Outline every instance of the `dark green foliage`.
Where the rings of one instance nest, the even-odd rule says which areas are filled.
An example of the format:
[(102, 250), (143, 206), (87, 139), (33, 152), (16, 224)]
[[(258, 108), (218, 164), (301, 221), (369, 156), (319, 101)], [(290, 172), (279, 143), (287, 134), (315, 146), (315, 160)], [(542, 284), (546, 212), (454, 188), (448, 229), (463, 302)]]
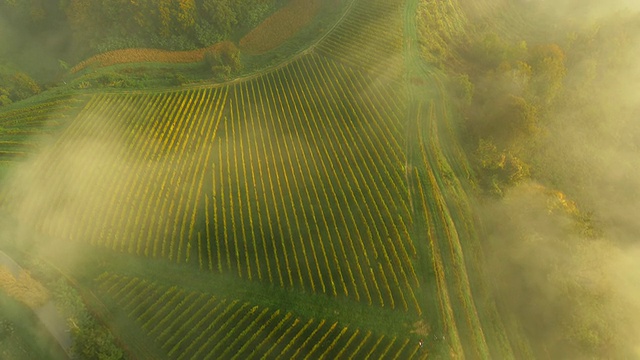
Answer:
[[(0, 64), (13, 68), (14, 72), (18, 71), (26, 73), (41, 85), (54, 82), (61, 72), (58, 60), (63, 58), (66, 62), (71, 51), (69, 38), (70, 32), (64, 13), (58, 5), (58, 1), (36, 0), (0, 0), (0, 52)], [(4, 87), (2, 82), (0, 87)]]
[(12, 103), (12, 100), (10, 99), (10, 95), (9, 91), (3, 88), (0, 88), (0, 106), (4, 106), (8, 105)]
[(240, 51), (230, 43), (226, 43), (221, 49), (208, 51), (205, 54), (203, 62), (206, 68), (209, 69), (216, 79), (221, 80), (227, 79), (234, 73), (238, 71), (243, 67), (240, 58)]
[(42, 325), (32, 310), (0, 291), (0, 356), (3, 359), (48, 359), (55, 360), (68, 358), (63, 351)]
[(137, 87), (138, 83), (136, 79), (125, 72), (108, 71), (106, 72), (98, 72), (94, 74), (90, 74), (82, 78), (76, 87), (80, 89), (109, 87), (110, 88), (126, 88)]
[(75, 343), (73, 349), (75, 359), (90, 359), (113, 360), (123, 359), (123, 355), (122, 350), (117, 347), (113, 341), (113, 337), (107, 329), (103, 327), (98, 327), (88, 322), (83, 329), (79, 329), (74, 332), (75, 338)]
[(114, 337), (107, 328), (97, 323), (88, 311), (81, 297), (76, 290), (67, 284), (65, 280), (60, 279), (52, 284), (54, 301), (63, 315), (67, 320), (73, 336), (74, 342), (72, 349), (72, 357), (75, 359), (100, 359), (109, 360), (122, 359), (124, 355), (121, 349), (116, 346)]
[(213, 29), (218, 33), (224, 36), (228, 36), (231, 32), (234, 26), (238, 24), (238, 14), (231, 0), (201, 0), (200, 8), (202, 12), (201, 17), (204, 19), (202, 25), (210, 31)]
[(29, 76), (25, 73), (4, 68), (0, 69), (0, 106), (7, 105), (13, 102), (19, 101), (40, 93), (41, 89), (39, 85)]
[[(18, 0), (0, 0), (0, 34), (0, 64), (8, 64), (13, 70), (9, 72), (0, 71), (0, 107), (39, 93), (39, 88), (46, 88), (61, 82), (61, 78), (68, 70), (67, 64), (75, 64), (93, 55), (117, 49), (132, 48), (155, 48), (180, 51), (197, 49), (230, 39), (237, 40), (285, 3), (281, 0), (107, 0), (98, 1), (78, 0)], [(115, 79), (110, 78), (88, 80), (84, 85), (117, 87), (130, 86), (125, 79)], [(224, 79), (238, 71), (237, 56), (214, 70)]]
[(140, 0), (136, 1), (114, 0), (88, 2), (84, 0), (71, 0), (65, 8), (67, 20), (70, 23), (77, 41), (91, 44), (86, 55), (111, 50), (132, 47), (150, 47), (171, 50), (188, 50), (208, 46), (220, 40), (227, 39), (241, 28), (250, 28), (260, 21), (275, 9), (276, 0), (184, 0), (180, 1), (164, 0)]
[[(494, 208), (483, 208), (487, 232), (490, 270), (501, 312), (514, 317), (526, 333), (536, 357), (565, 359), (637, 359), (637, 306), (636, 287), (625, 283), (634, 271), (621, 265), (623, 257), (614, 245), (605, 240), (603, 226), (614, 230), (609, 236), (624, 238), (624, 233), (634, 231), (632, 236), (637, 239), (637, 229), (624, 213), (635, 207), (637, 195), (632, 177), (637, 150), (637, 127), (632, 119), (637, 119), (637, 98), (627, 85), (637, 76), (637, 62), (638, 14), (615, 16), (597, 25), (571, 24), (560, 18), (553, 20), (554, 34), (545, 37), (536, 32), (533, 36), (483, 29), (473, 34), (466, 45), (457, 49), (464, 67), (452, 61), (447, 68), (458, 80), (454, 82), (454, 93), (460, 104), (468, 104), (464, 110), (468, 150), (478, 173), (478, 182), (485, 193), (500, 196)], [(597, 216), (590, 212), (582, 212), (576, 204), (568, 200), (569, 196), (585, 207), (598, 209)], [(468, 89), (474, 89), (471, 101), (467, 102)], [(558, 29), (571, 29), (565, 38)], [(624, 180), (617, 179), (618, 173), (625, 173)], [(459, 74), (468, 74), (469, 84)], [(551, 190), (559, 188), (570, 195)], [(548, 23), (547, 18), (534, 20)], [(610, 217), (605, 224), (603, 214)], [(537, 183), (532, 186), (529, 177)]]

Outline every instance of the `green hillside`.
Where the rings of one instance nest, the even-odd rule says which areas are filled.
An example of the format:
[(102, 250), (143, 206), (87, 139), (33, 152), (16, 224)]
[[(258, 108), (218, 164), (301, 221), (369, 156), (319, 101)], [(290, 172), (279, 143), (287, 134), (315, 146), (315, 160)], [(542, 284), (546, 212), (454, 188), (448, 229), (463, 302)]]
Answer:
[[(181, 359), (234, 358), (387, 358), (391, 359), (454, 358), (522, 358), (529, 348), (516, 325), (504, 325), (487, 288), (476, 220), (472, 213), (472, 171), (458, 140), (456, 107), (449, 98), (449, 80), (445, 72), (426, 60), (418, 35), (418, 1), (354, 0), (339, 23), (321, 40), (278, 67), (221, 84), (151, 90), (74, 92), (35, 105), (0, 113), (0, 162), (8, 185), (0, 196), (3, 211), (23, 229), (6, 246), (32, 253), (79, 285), (90, 310), (107, 325), (130, 358), (161, 357)], [(461, 13), (441, 19), (454, 35), (464, 23), (464, 14), (454, 1), (448, 1), (443, 16), (453, 9)]]

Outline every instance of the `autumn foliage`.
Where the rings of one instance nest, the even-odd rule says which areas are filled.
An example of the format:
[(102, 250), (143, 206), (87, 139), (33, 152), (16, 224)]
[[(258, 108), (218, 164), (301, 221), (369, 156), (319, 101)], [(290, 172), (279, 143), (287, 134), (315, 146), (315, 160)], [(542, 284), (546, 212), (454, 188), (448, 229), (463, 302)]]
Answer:
[(239, 45), (240, 49), (247, 53), (255, 55), (262, 54), (276, 48), (297, 33), (298, 31), (311, 22), (320, 9), (321, 4), (321, 0), (292, 0), (289, 4), (278, 11), (264, 21), (240, 40)]
[[(320, 9), (322, 0), (292, 0), (284, 7), (265, 20), (239, 41), (239, 48), (244, 52), (255, 55), (264, 53), (277, 47), (290, 38), (307, 24), (311, 22)], [(78, 64), (71, 69), (71, 73), (75, 73), (88, 67), (101, 67), (119, 64), (147, 62), (164, 63), (193, 63), (203, 61), (206, 53), (213, 54), (232, 53), (237, 51), (236, 45), (229, 41), (223, 41), (200, 49), (185, 51), (172, 51), (148, 48), (130, 48), (110, 51), (96, 55)], [(193, 9), (185, 5), (191, 2), (182, 0), (180, 8), (186, 14)]]

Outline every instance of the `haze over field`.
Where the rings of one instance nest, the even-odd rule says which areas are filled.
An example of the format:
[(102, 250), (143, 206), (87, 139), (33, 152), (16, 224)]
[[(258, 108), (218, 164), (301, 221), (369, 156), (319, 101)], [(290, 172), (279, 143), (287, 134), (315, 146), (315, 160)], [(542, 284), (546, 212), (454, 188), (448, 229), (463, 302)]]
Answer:
[[(2, 191), (5, 192), (6, 210), (13, 217), (12, 226), (3, 229), (3, 233), (10, 232), (13, 241), (28, 247), (40, 256), (62, 258), (70, 264), (87, 256), (74, 250), (74, 243), (62, 238), (49, 237), (43, 242), (36, 234), (35, 223), (47, 228), (36, 231), (67, 233), (81, 222), (81, 218), (109, 205), (116, 199), (130, 199), (133, 194), (132, 189), (121, 189), (119, 193), (106, 192), (102, 190), (118, 179), (127, 179), (133, 176), (132, 168), (141, 167), (151, 169), (154, 164), (148, 161), (141, 161), (140, 156), (132, 156), (128, 153), (120, 130), (115, 127), (106, 132), (71, 136), (65, 139), (65, 145), (56, 147), (53, 143), (43, 146), (41, 150), (13, 169), (4, 179)], [(140, 180), (152, 183), (158, 180), (150, 174), (148, 179)], [(109, 121), (108, 119), (94, 118), (90, 121)], [(129, 206), (137, 206), (134, 202), (129, 202)]]
[[(205, 85), (167, 89), (83, 93), (80, 80), (58, 106), (68, 122), (39, 138), (20, 138), (10, 116), (0, 119), (0, 145), (28, 142), (23, 159), (0, 168), (0, 243), (26, 251), (74, 275), (113, 311), (127, 309), (114, 331), (136, 323), (141, 353), (151, 344), (170, 356), (186, 347), (194, 357), (219, 346), (192, 334), (200, 322), (174, 339), (167, 329), (182, 328), (196, 308), (211, 309), (212, 324), (229, 326), (238, 314), (255, 332), (209, 327), (212, 339), (228, 341), (241, 353), (239, 338), (261, 350), (272, 336), (278, 339), (268, 351), (323, 351), (317, 344), (331, 342), (324, 354), (344, 354), (354, 340), (378, 356), (384, 347), (411, 357), (444, 356), (568, 359), (640, 359), (640, 3), (634, 0), (600, 1), (485, 0), (451, 7), (479, 6), (480, 11), (455, 18), (451, 9), (439, 9), (450, 22), (450, 48), (437, 48), (422, 32), (422, 49), (429, 71), (414, 77), (405, 76), (405, 58), (412, 49), (402, 41), (401, 14), (406, 2), (377, 1), (373, 11), (383, 20), (359, 32), (369, 10), (364, 0), (355, 7), (356, 20), (334, 30), (334, 35), (282, 67), (231, 84), (220, 78)], [(25, 54), (42, 51), (42, 46), (19, 48), (32, 37), (12, 30), (13, 23), (0, 13), (0, 34), (12, 34), (0, 44), (20, 55), (0, 51), (0, 57), (14, 61), (2, 71), (11, 72)], [(50, 48), (46, 63), (63, 67), (69, 39), (53, 34), (38, 40)], [(415, 99), (405, 93), (407, 78), (413, 88), (423, 88), (428, 99)], [(25, 80), (0, 96), (13, 96), (34, 84)], [(435, 0), (421, 0), (420, 8), (430, 11), (445, 3)], [(43, 86), (55, 82), (44, 74), (28, 73)], [(270, 1), (252, 17), (263, 16), (281, 2)], [(161, 319), (140, 310), (161, 304)], [(452, 157), (459, 138), (466, 155)], [(289, 334), (285, 323), (306, 336)], [(398, 322), (380, 330), (387, 318)], [(463, 216), (467, 202), (474, 216)], [(455, 138), (440, 136), (455, 128)], [(467, 176), (466, 157), (474, 168)]]
[(543, 20), (549, 14), (554, 35), (560, 39), (566, 31), (562, 21), (566, 21), (578, 31), (596, 32), (597, 46), (589, 46), (581, 53), (566, 60), (568, 71), (564, 83), (566, 95), (544, 115), (545, 128), (531, 146), (532, 177), (550, 189), (563, 191), (566, 197), (528, 181), (507, 191), (502, 199), (485, 201), (479, 210), (484, 222), (491, 250), (486, 253), (488, 266), (503, 283), (498, 285), (498, 294), (503, 294), (500, 303), (514, 311), (534, 333), (534, 344), (543, 344), (551, 358), (571, 358), (580, 350), (602, 358), (614, 357), (639, 358), (640, 353), (640, 223), (637, 216), (640, 212), (640, 66), (637, 57), (640, 52), (640, 7), (636, 1), (598, 2), (553, 1), (539, 3), (538, 7)]

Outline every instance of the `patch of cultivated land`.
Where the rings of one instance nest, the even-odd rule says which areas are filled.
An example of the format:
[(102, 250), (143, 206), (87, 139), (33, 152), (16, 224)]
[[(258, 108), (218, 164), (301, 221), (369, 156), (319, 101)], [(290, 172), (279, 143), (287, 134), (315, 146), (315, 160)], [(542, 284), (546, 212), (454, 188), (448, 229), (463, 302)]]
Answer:
[[(5, 209), (46, 238), (91, 249), (88, 262), (76, 267), (51, 259), (102, 300), (118, 320), (119, 338), (126, 343), (128, 332), (161, 349), (168, 358), (384, 358), (401, 359), (424, 358), (430, 355), (504, 358), (514, 356), (510, 346), (486, 340), (488, 336), (504, 338), (499, 317), (490, 308), (476, 306), (477, 286), (472, 286), (467, 272), (476, 270), (472, 242), (477, 241), (465, 193), (466, 161), (456, 144), (442, 76), (421, 62), (415, 27), (416, 2), (377, 0), (354, 2), (345, 18), (320, 43), (279, 67), (254, 77), (219, 85), (149, 92), (138, 91), (84, 95), (81, 101), (63, 99), (22, 110), (0, 114), (0, 124), (15, 131), (1, 133), (0, 148), (29, 153), (31, 124), (40, 124), (39, 111), (59, 109), (47, 118), (52, 125), (33, 127), (56, 135), (40, 156), (36, 151), (27, 179), (46, 186), (46, 195), (15, 191), (0, 194)], [(13, 206), (26, 202), (34, 208), (26, 215)]]

